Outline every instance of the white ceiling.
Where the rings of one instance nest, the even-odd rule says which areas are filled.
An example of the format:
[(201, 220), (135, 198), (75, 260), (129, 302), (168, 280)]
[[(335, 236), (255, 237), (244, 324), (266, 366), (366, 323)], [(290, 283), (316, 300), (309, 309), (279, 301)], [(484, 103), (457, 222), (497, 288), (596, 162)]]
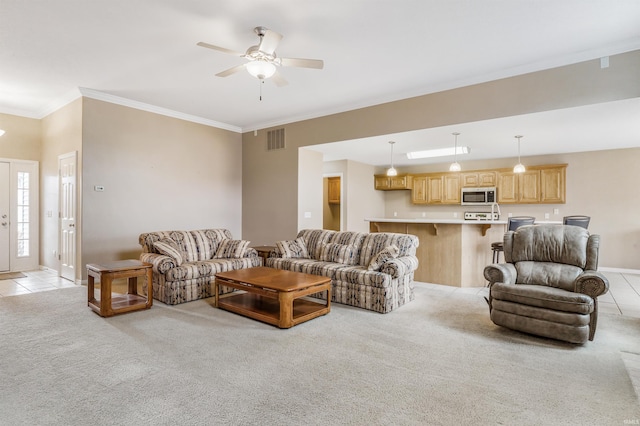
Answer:
[[(640, 49), (640, 1), (636, 0), (295, 0), (31, 0), (1, 0), (0, 5), (0, 112), (40, 118), (78, 96), (80, 87), (95, 95), (145, 104), (238, 131), (247, 131), (494, 79)], [(639, 106), (634, 100), (429, 130), (421, 135), (406, 134), (363, 140), (353, 144), (361, 155), (353, 160), (384, 165), (388, 159), (388, 139), (397, 140), (396, 151), (400, 154), (413, 145), (451, 146), (453, 130), (461, 132), (459, 143), (472, 146), (471, 158), (488, 158), (506, 154), (504, 147), (516, 133), (523, 133), (522, 155), (591, 149), (589, 144), (605, 143), (607, 148), (638, 145)], [(223, 79), (213, 75), (241, 63), (243, 59), (196, 46), (199, 40), (242, 52), (259, 41), (252, 29), (261, 25), (285, 35), (277, 49), (278, 56), (324, 59), (324, 70), (282, 68), (280, 72), (290, 83), (280, 89), (268, 81), (262, 87), (263, 100), (259, 101), (260, 83), (244, 71)], [(328, 159), (337, 157), (330, 145), (326, 147)]]

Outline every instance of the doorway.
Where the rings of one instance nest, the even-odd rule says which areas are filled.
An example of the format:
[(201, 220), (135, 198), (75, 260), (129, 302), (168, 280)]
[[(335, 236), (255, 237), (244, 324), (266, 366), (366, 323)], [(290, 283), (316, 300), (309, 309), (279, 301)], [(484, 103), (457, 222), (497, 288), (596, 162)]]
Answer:
[(35, 161), (6, 159), (0, 159), (0, 271), (22, 271), (38, 269), (39, 263), (39, 163)]
[(59, 245), (60, 276), (71, 281), (75, 281), (76, 275), (76, 245), (77, 238), (76, 223), (77, 189), (77, 154), (75, 151), (58, 157), (59, 167)]
[(10, 164), (7, 162), (0, 162), (0, 272), (6, 271), (10, 271), (10, 234), (9, 223), (10, 201), (9, 194), (10, 196)]
[(325, 175), (323, 178), (323, 229), (330, 230), (341, 231), (342, 227), (343, 190), (342, 179), (342, 175)]

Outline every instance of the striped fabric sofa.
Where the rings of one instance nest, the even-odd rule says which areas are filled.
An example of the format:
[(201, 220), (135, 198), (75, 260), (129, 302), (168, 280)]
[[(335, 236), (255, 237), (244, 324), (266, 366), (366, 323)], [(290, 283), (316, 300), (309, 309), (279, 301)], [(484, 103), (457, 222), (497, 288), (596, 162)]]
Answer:
[[(387, 313), (414, 299), (414, 272), (419, 264), (415, 253), (419, 243), (417, 236), (407, 234), (343, 232), (317, 229), (306, 229), (299, 232), (295, 240), (276, 242), (276, 249), (272, 251), (266, 261), (268, 267), (329, 277), (332, 281), (332, 302), (343, 304), (383, 313)], [(313, 296), (325, 298), (324, 292)]]
[[(225, 271), (262, 266), (262, 259), (254, 248), (248, 248), (249, 241), (233, 240), (230, 231), (226, 229), (205, 229), (190, 231), (165, 231), (142, 233), (139, 237), (139, 243), (142, 247), (140, 260), (153, 265), (153, 297), (161, 302), (172, 305), (213, 296), (213, 285), (216, 273)], [(221, 287), (220, 294), (232, 292), (231, 288)]]

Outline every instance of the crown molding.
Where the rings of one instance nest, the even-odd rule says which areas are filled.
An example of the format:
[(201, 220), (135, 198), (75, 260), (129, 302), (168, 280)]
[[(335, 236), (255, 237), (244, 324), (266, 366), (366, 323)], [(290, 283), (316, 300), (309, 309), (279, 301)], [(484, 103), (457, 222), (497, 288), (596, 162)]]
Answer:
[(157, 106), (121, 97), (92, 89), (80, 87), (79, 91), (83, 97), (85, 97), (110, 103), (128, 107), (153, 113), (183, 120), (238, 133), (242, 133), (242, 129), (236, 126), (180, 112)]

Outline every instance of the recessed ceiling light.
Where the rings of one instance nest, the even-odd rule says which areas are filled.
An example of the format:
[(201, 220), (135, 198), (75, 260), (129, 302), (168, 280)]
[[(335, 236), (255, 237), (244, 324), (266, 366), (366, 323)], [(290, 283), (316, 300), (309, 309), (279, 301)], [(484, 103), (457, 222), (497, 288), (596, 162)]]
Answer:
[(0, 136), (4, 135), (5, 131), (1, 129), (0, 130)]
[(456, 151), (453, 147), (420, 151), (410, 152), (406, 154), (408, 159), (415, 159), (437, 157), (446, 156), (450, 156), (455, 154), (459, 155), (462, 154), (466, 154), (470, 153), (470, 147), (466, 146), (458, 146)]

